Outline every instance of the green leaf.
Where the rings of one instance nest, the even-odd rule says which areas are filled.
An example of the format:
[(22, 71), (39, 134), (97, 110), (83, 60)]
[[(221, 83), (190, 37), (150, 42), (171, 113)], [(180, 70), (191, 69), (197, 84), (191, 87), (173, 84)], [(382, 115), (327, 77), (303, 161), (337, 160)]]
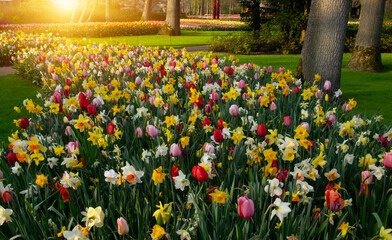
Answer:
[(379, 216), (376, 212), (373, 212), (372, 214), (375, 218), (379, 226), (380, 229), (383, 225), (383, 224)]

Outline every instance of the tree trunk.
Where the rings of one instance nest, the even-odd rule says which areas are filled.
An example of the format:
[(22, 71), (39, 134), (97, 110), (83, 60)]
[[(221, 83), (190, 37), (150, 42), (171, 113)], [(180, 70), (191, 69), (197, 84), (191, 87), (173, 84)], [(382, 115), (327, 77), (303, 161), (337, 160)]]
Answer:
[(216, 18), (219, 19), (220, 9), (220, 0), (217, 0), (216, 5), (217, 3), (216, 10)]
[(110, 22), (111, 20), (111, 14), (110, 10), (111, 6), (111, 0), (106, 0), (105, 3), (105, 20), (106, 22)]
[[(330, 80), (332, 83), (331, 91), (337, 91), (340, 87), (340, 81), (343, 53), (349, 12), (350, 0), (313, 0), (311, 3), (310, 13), (306, 33), (303, 49), (302, 49), (300, 62), (304, 79), (309, 82), (313, 82), (315, 74), (321, 75), (322, 79), (318, 84), (321, 88), (326, 80)], [(298, 73), (297, 75), (302, 75)]]
[(213, 0), (213, 19), (216, 19), (216, 0)]
[(163, 28), (161, 29), (160, 34), (175, 36), (181, 35), (180, 24), (180, 0), (167, 0), (167, 7), (165, 24)]
[(382, 28), (384, 11), (385, 5), (385, 0), (362, 0), (362, 9), (360, 17), (360, 22), (354, 49), (350, 60), (346, 68), (354, 70), (369, 72), (381, 72), (384, 70), (384, 66), (382, 65), (380, 47), (381, 32)]
[(88, 0), (84, 0), (83, 3), (83, 9), (78, 21), (78, 23), (82, 23), (84, 18), (85, 18), (85, 17), (87, 10), (89, 3), (88, 5)]
[(98, 0), (95, 0), (92, 4), (93, 6), (87, 19), (86, 22), (90, 22), (94, 12), (97, 4), (98, 4)]
[(141, 21), (146, 21), (151, 20), (151, 14), (152, 4), (152, 0), (145, 0)]

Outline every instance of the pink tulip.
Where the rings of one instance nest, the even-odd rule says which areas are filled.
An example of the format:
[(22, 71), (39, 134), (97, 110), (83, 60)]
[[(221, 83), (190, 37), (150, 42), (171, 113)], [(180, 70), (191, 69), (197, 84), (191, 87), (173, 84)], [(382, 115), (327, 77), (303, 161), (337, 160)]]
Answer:
[(209, 114), (207, 115), (211, 114), (211, 111), (212, 109), (210, 104), (206, 104), (205, 106), (205, 110), (206, 114)]
[(218, 93), (214, 92), (212, 92), (211, 97), (212, 100), (214, 101), (218, 101), (219, 99), (220, 98)]
[(270, 104), (270, 109), (271, 111), (275, 111), (277, 108), (276, 104), (273, 102)]
[(252, 63), (248, 63), (248, 69), (251, 70), (252, 70), (253, 66), (253, 64)]
[(146, 125), (146, 131), (149, 136), (153, 138), (157, 136), (158, 136), (159, 131), (152, 125), (148, 125), (147, 127)]
[(95, 108), (99, 108), (100, 107), (102, 103), (101, 102), (98, 98), (94, 98), (93, 101), (93, 106), (94, 104)]
[(78, 142), (69, 142), (67, 146), (67, 149), (68, 153), (73, 153), (71, 152), (79, 149), (78, 144)]
[(121, 235), (126, 235), (129, 231), (129, 227), (127, 221), (122, 217), (121, 217), (117, 219), (118, 230), (118, 234)]
[(274, 70), (272, 66), (269, 66), (268, 68), (268, 72), (271, 74)]
[(254, 214), (254, 205), (253, 201), (246, 196), (242, 196), (237, 199), (238, 205), (238, 212), (240, 216), (241, 217), (247, 219), (251, 218)]
[(245, 81), (244, 80), (240, 80), (238, 84), (238, 87), (241, 89), (245, 89), (246, 85), (245, 86)]
[(290, 127), (291, 125), (292, 120), (291, 116), (285, 116), (283, 120), (285, 126)]
[(138, 128), (135, 130), (135, 135), (139, 138), (141, 138), (143, 136), (143, 132), (141, 128), (140, 127), (136, 127)]
[(58, 104), (61, 103), (61, 99), (62, 97), (60, 92), (56, 90), (53, 95), (53, 101)]
[(54, 81), (58, 81), (58, 76), (56, 74), (52, 74), (52, 78)]
[(383, 161), (383, 165), (387, 168), (392, 168), (392, 152), (388, 152), (385, 156)]
[(246, 93), (243, 93), (242, 98), (244, 101), (248, 99), (249, 97), (250, 96)]
[(263, 73), (267, 73), (268, 69), (267, 71), (267, 67), (263, 66), (262, 71)]
[(315, 96), (318, 100), (319, 99), (322, 97), (322, 94), (320, 90), (317, 90), (316, 94), (315, 92)]
[(279, 74), (283, 72), (284, 72), (285, 68), (283, 67), (284, 68), (280, 67), (279, 66), (278, 73)]
[(255, 73), (254, 77), (256, 81), (257, 80), (260, 78), (260, 74), (259, 73)]
[(173, 157), (179, 157), (183, 154), (182, 153), (181, 149), (179, 145), (175, 143), (173, 143), (170, 148), (170, 155)]
[(89, 88), (86, 92), (86, 98), (91, 99), (93, 95), (91, 90)]
[(331, 82), (328, 80), (326, 80), (324, 85), (324, 89), (325, 91), (329, 91), (331, 88)]
[(362, 183), (371, 184), (373, 181), (373, 177), (371, 172), (369, 171), (362, 171), (361, 175), (362, 179)]
[(211, 153), (215, 153), (215, 148), (212, 144), (208, 143), (206, 143), (204, 147), (205, 152)]
[(67, 126), (65, 130), (65, 135), (70, 136), (71, 136), (72, 132), (71, 129), (72, 131), (71, 126)]
[(235, 117), (239, 115), (239, 110), (238, 106), (234, 104), (235, 105), (231, 105), (230, 109), (229, 107), (229, 112), (231, 116)]
[(305, 122), (302, 122), (301, 125), (303, 128), (306, 128), (306, 130), (309, 134), (309, 123)]

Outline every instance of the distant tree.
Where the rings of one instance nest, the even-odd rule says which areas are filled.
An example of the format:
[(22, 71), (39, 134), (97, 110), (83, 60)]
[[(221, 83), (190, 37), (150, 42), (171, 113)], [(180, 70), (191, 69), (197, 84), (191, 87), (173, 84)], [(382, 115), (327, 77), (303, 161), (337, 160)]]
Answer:
[(106, 0), (105, 3), (105, 21), (107, 22), (111, 21), (111, 0)]
[(381, 32), (383, 23), (384, 10), (385, 6), (385, 0), (363, 0), (361, 10), (359, 27), (353, 52), (349, 62), (346, 68), (354, 70), (370, 72), (380, 72), (384, 70), (384, 66), (382, 65), (380, 47)]
[(151, 20), (152, 1), (153, 0), (145, 0), (144, 5), (142, 17), (141, 16), (141, 21), (146, 21)]
[(160, 34), (175, 36), (181, 35), (180, 22), (180, 0), (167, 0), (167, 7), (165, 24), (163, 28), (161, 29)]
[(301, 53), (301, 57), (297, 69), (296, 73), (301, 76), (307, 81), (313, 81), (315, 74), (320, 74), (323, 80), (318, 83), (321, 87), (327, 79), (332, 82), (332, 87), (331, 91), (337, 91), (340, 87), (340, 81), (343, 53), (350, 5), (350, 1), (346, 0), (312, 0), (310, 10), (309, 20), (308, 20), (304, 45)]

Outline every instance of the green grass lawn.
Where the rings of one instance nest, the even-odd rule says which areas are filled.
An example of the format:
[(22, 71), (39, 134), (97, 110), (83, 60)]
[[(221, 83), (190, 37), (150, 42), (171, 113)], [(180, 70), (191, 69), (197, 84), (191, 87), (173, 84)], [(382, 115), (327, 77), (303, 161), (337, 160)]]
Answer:
[[(392, 122), (392, 54), (382, 54), (382, 61), (387, 70), (382, 73), (371, 73), (355, 71), (342, 68), (341, 83), (341, 91), (342, 89), (344, 99), (354, 98), (358, 103), (358, 104), (355, 110), (362, 115), (371, 116), (374, 114), (378, 114), (383, 115), (384, 119), (383, 122), (388, 124)], [(252, 62), (260, 66), (273, 66), (275, 70), (280, 67), (284, 67), (293, 71), (294, 72), (298, 62), (300, 55), (253, 55), (249, 56), (245, 55), (237, 55), (236, 58), (240, 59), (241, 62)], [(349, 53), (343, 55), (343, 67), (347, 64), (351, 56)]]
[(182, 35), (180, 36), (153, 35), (133, 36), (105, 37), (106, 38), (69, 38), (75, 41), (80, 41), (82, 44), (107, 42), (111, 44), (121, 43), (125, 43), (133, 45), (137, 45), (152, 46), (152, 47), (159, 46), (160, 48), (167, 47), (172, 47), (176, 48), (193, 46), (204, 45), (208, 45), (211, 41), (214, 36), (221, 36), (229, 34), (238, 34), (241, 32), (231, 31), (181, 31)]
[(8, 144), (8, 138), (12, 130), (21, 129), (15, 126), (13, 122), (14, 119), (19, 119), (24, 116), (26, 116), (26, 112), (16, 113), (13, 108), (16, 106), (22, 107), (24, 99), (28, 98), (36, 100), (36, 94), (39, 88), (30, 81), (17, 76), (12, 74), (0, 76), (0, 83), (2, 87), (0, 98), (0, 138), (0, 143), (4, 141)]

